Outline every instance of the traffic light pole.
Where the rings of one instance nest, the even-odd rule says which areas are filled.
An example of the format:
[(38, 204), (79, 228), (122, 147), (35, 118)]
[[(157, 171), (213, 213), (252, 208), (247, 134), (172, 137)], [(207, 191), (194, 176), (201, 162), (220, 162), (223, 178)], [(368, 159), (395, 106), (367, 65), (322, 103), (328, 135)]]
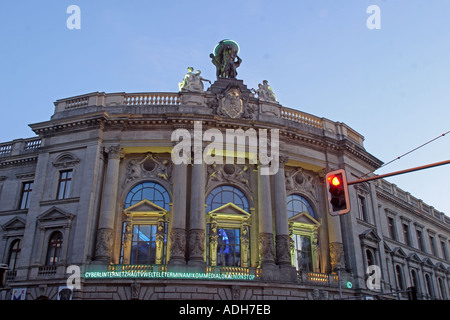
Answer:
[(450, 164), (450, 160), (446, 160), (446, 161), (439, 162), (426, 165), (412, 168), (398, 171), (381, 175), (378, 175), (373, 177), (347, 182), (347, 185), (351, 185), (364, 182), (375, 180), (387, 177), (403, 174), (407, 173), (421, 170), (434, 167)]

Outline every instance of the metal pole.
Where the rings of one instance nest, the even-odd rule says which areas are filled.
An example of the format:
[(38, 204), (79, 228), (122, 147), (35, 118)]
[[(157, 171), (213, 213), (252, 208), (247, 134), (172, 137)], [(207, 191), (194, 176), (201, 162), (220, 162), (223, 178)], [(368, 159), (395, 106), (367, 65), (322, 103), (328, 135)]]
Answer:
[(356, 180), (354, 181), (348, 182), (347, 185), (357, 184), (358, 183), (365, 182), (392, 176), (397, 175), (403, 174), (415, 171), (417, 171), (429, 168), (443, 165), (450, 164), (450, 160), (446, 160), (446, 161), (439, 162), (422, 166), (412, 168), (393, 172), (368, 178)]

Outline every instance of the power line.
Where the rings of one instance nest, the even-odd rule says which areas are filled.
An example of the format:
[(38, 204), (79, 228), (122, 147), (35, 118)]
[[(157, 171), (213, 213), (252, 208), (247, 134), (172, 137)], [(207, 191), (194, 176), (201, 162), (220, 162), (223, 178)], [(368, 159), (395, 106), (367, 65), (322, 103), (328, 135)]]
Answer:
[(450, 133), (450, 131), (448, 131), (427, 142), (407, 152), (384, 164), (378, 168), (359, 177), (358, 179), (361, 179), (366, 176), (374, 172), (379, 169), (380, 169), (397, 160), (411, 153), (436, 140), (444, 136), (449, 133)]

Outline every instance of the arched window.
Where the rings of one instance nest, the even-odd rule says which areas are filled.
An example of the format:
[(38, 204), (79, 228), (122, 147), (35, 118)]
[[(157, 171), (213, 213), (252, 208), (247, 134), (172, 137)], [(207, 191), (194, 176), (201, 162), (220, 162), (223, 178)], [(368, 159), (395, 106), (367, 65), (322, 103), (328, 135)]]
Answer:
[(61, 260), (61, 252), (63, 240), (61, 232), (57, 231), (51, 235), (49, 239), (47, 252), (46, 265), (53, 265), (57, 263)]
[(170, 199), (169, 195), (166, 189), (161, 185), (157, 183), (153, 182), (143, 182), (132, 189), (128, 194), (125, 201), (125, 209), (145, 199), (146, 199), (166, 210), (169, 211), (169, 207)]
[[(207, 209), (207, 213), (213, 215), (209, 217), (209, 225), (207, 239), (208, 239), (207, 254), (207, 259), (210, 266), (225, 266), (248, 267), (249, 263), (249, 256), (250, 256), (248, 219), (250, 215), (248, 201), (245, 195), (237, 188), (228, 185), (224, 185), (216, 188), (211, 191), (206, 198)], [(240, 209), (232, 208), (238, 213), (234, 215), (230, 215), (226, 211), (218, 213), (216, 209), (231, 203)]]
[[(144, 265), (161, 264), (165, 264), (165, 258), (167, 227), (167, 222), (165, 215), (170, 209), (170, 197), (168, 191), (161, 185), (155, 182), (148, 181), (139, 184), (132, 188), (125, 199), (124, 212), (127, 216), (127, 221), (124, 221), (122, 235), (122, 248), (120, 256), (121, 263), (128, 264), (140, 264)], [(126, 209), (139, 203), (144, 200), (146, 200), (165, 210), (153, 209), (140, 209), (139, 205), (135, 206), (131, 212)]]
[(8, 267), (10, 271), (14, 271), (18, 260), (21, 249), (20, 244), (21, 246), (21, 242), (18, 238), (11, 243), (11, 244), (9, 252), (8, 263)]
[(403, 273), (402, 269), (400, 265), (397, 265), (395, 269), (396, 270), (396, 274), (397, 278), (398, 286), (400, 290), (404, 290), (405, 289), (404, 286)]
[(211, 211), (220, 207), (228, 203), (232, 203), (236, 205), (242, 209), (247, 212), (249, 211), (249, 205), (247, 199), (243, 193), (238, 189), (232, 186), (228, 186), (224, 185), (226, 186), (221, 186), (216, 188), (210, 192), (206, 199), (207, 207), (207, 212)]
[(372, 251), (370, 249), (366, 249), (366, 253), (367, 265), (368, 266), (374, 265), (375, 263), (374, 257)]
[(429, 297), (433, 298), (434, 296), (433, 288), (430, 276), (428, 275), (430, 274), (425, 274), (425, 278), (427, 293)]
[(290, 218), (294, 216), (303, 212), (304, 212), (308, 213), (311, 217), (315, 218), (315, 214), (313, 209), (312, 207), (306, 199), (299, 195), (295, 194), (287, 196), (287, 206), (288, 218)]

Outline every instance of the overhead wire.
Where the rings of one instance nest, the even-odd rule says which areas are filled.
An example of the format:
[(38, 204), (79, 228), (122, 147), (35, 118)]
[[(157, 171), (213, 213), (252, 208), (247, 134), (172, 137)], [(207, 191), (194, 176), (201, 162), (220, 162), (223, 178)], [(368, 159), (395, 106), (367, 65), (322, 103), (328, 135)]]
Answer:
[(450, 133), (450, 130), (438, 136), (419, 146), (401, 155), (386, 163), (382, 165), (378, 168), (359, 177), (358, 179), (361, 179), (366, 176), (386, 166), (395, 161), (400, 159), (405, 156), (417, 150), (434, 141)]

